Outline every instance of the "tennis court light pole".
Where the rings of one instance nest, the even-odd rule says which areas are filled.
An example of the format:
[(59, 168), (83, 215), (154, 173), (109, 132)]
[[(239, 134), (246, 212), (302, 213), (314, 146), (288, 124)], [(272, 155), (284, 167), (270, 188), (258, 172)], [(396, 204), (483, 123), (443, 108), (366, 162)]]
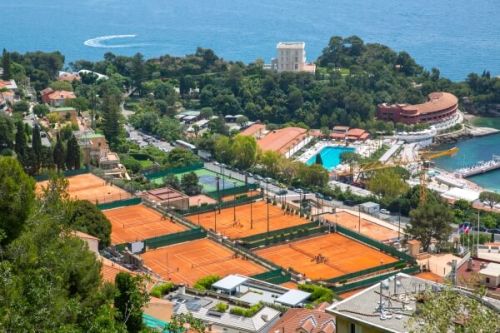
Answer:
[(215, 232), (217, 232), (217, 205), (216, 205), (214, 210), (214, 214), (215, 220), (214, 218), (215, 224), (214, 229), (215, 227)]
[(361, 233), (360, 229), (361, 219), (361, 213), (360, 209), (361, 207), (359, 203), (358, 208), (358, 232)]
[(267, 200), (267, 233), (269, 233), (269, 197)]
[(251, 229), (253, 229), (253, 201), (250, 201), (250, 217)]
[[(233, 200), (233, 219), (235, 223), (236, 221), (236, 192), (235, 192)], [(237, 182), (235, 181), (232, 183), (234, 184), (234, 188), (236, 188)]]

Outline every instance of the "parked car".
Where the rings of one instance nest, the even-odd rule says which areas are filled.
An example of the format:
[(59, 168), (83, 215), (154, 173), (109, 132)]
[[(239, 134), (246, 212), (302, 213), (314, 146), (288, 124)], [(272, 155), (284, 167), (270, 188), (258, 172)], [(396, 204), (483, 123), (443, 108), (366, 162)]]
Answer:
[(324, 200), (328, 201), (332, 201), (334, 199), (330, 196), (324, 196)]
[(267, 183), (272, 183), (273, 180), (271, 178), (267, 177), (263, 179), (265, 180), (264, 181)]
[(285, 189), (282, 189), (278, 191), (277, 194), (280, 195), (285, 195), (289, 192)]
[(324, 199), (324, 197), (321, 193), (317, 192), (316, 191), (315, 196), (316, 198), (320, 199)]
[(487, 232), (494, 234), (500, 234), (500, 228), (495, 228), (491, 229), (488, 229)]
[(295, 192), (301, 194), (305, 192), (300, 188), (297, 188), (296, 190), (295, 188)]
[(392, 214), (389, 212), (391, 211), (389, 211), (386, 209), (380, 209), (380, 213), (388, 215)]

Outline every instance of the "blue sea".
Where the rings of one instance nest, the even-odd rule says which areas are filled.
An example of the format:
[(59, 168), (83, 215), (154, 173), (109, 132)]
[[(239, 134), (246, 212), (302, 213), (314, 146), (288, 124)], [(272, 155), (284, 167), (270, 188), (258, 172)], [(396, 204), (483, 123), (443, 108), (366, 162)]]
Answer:
[[(440, 146), (439, 149), (448, 149), (455, 146), (459, 149), (458, 153), (456, 155), (449, 157), (443, 157), (435, 160), (436, 166), (440, 167), (446, 170), (451, 171), (465, 167), (471, 166), (479, 161), (487, 161), (492, 159), (493, 154), (500, 155), (500, 134), (496, 134), (488, 136), (481, 137), (460, 141), (455, 144), (448, 144)], [(500, 192), (500, 170), (490, 172), (469, 178), (468, 179), (489, 190)]]
[(261, 58), (268, 62), (274, 55), (277, 41), (305, 40), (309, 60), (315, 60), (333, 35), (357, 35), (369, 42), (380, 42), (398, 50), (406, 50), (427, 68), (438, 67), (443, 75), (456, 80), (463, 80), (468, 73), (489, 70), (495, 75), (500, 75), (500, 2), (496, 0), (425, 0), (411, 1), (389, 0), (317, 0), (313, 1), (285, 0), (214, 0), (208, 1), (180, 0), (25, 0), (1, 1), (0, 20), (0, 47), (18, 51), (59, 50), (65, 54), (67, 63), (80, 59), (97, 60), (107, 51), (128, 55), (140, 52), (148, 57), (166, 54), (181, 55), (193, 53), (198, 46), (214, 49), (217, 54), (227, 59), (248, 62)]

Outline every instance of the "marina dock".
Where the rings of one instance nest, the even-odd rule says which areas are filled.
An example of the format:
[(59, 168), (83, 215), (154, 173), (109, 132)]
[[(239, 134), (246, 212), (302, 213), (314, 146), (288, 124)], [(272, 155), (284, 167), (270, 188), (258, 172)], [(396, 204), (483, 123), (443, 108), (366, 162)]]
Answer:
[(474, 176), (479, 174), (483, 174), (497, 169), (500, 169), (500, 155), (493, 155), (493, 157), (491, 160), (484, 162), (484, 161), (477, 163), (477, 164), (470, 167), (460, 169), (456, 171), (461, 177), (465, 178)]

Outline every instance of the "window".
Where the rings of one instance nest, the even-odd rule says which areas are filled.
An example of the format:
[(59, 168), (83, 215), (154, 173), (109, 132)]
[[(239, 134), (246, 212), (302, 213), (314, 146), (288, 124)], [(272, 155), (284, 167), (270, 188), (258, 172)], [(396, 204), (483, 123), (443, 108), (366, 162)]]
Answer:
[(485, 282), (489, 284), (490, 283), (490, 279), (491, 278), (487, 277), (485, 278)]
[(298, 64), (295, 64), (294, 67), (295, 70), (298, 70)]
[(295, 62), (298, 62), (298, 57), (296, 55), (295, 59)]

